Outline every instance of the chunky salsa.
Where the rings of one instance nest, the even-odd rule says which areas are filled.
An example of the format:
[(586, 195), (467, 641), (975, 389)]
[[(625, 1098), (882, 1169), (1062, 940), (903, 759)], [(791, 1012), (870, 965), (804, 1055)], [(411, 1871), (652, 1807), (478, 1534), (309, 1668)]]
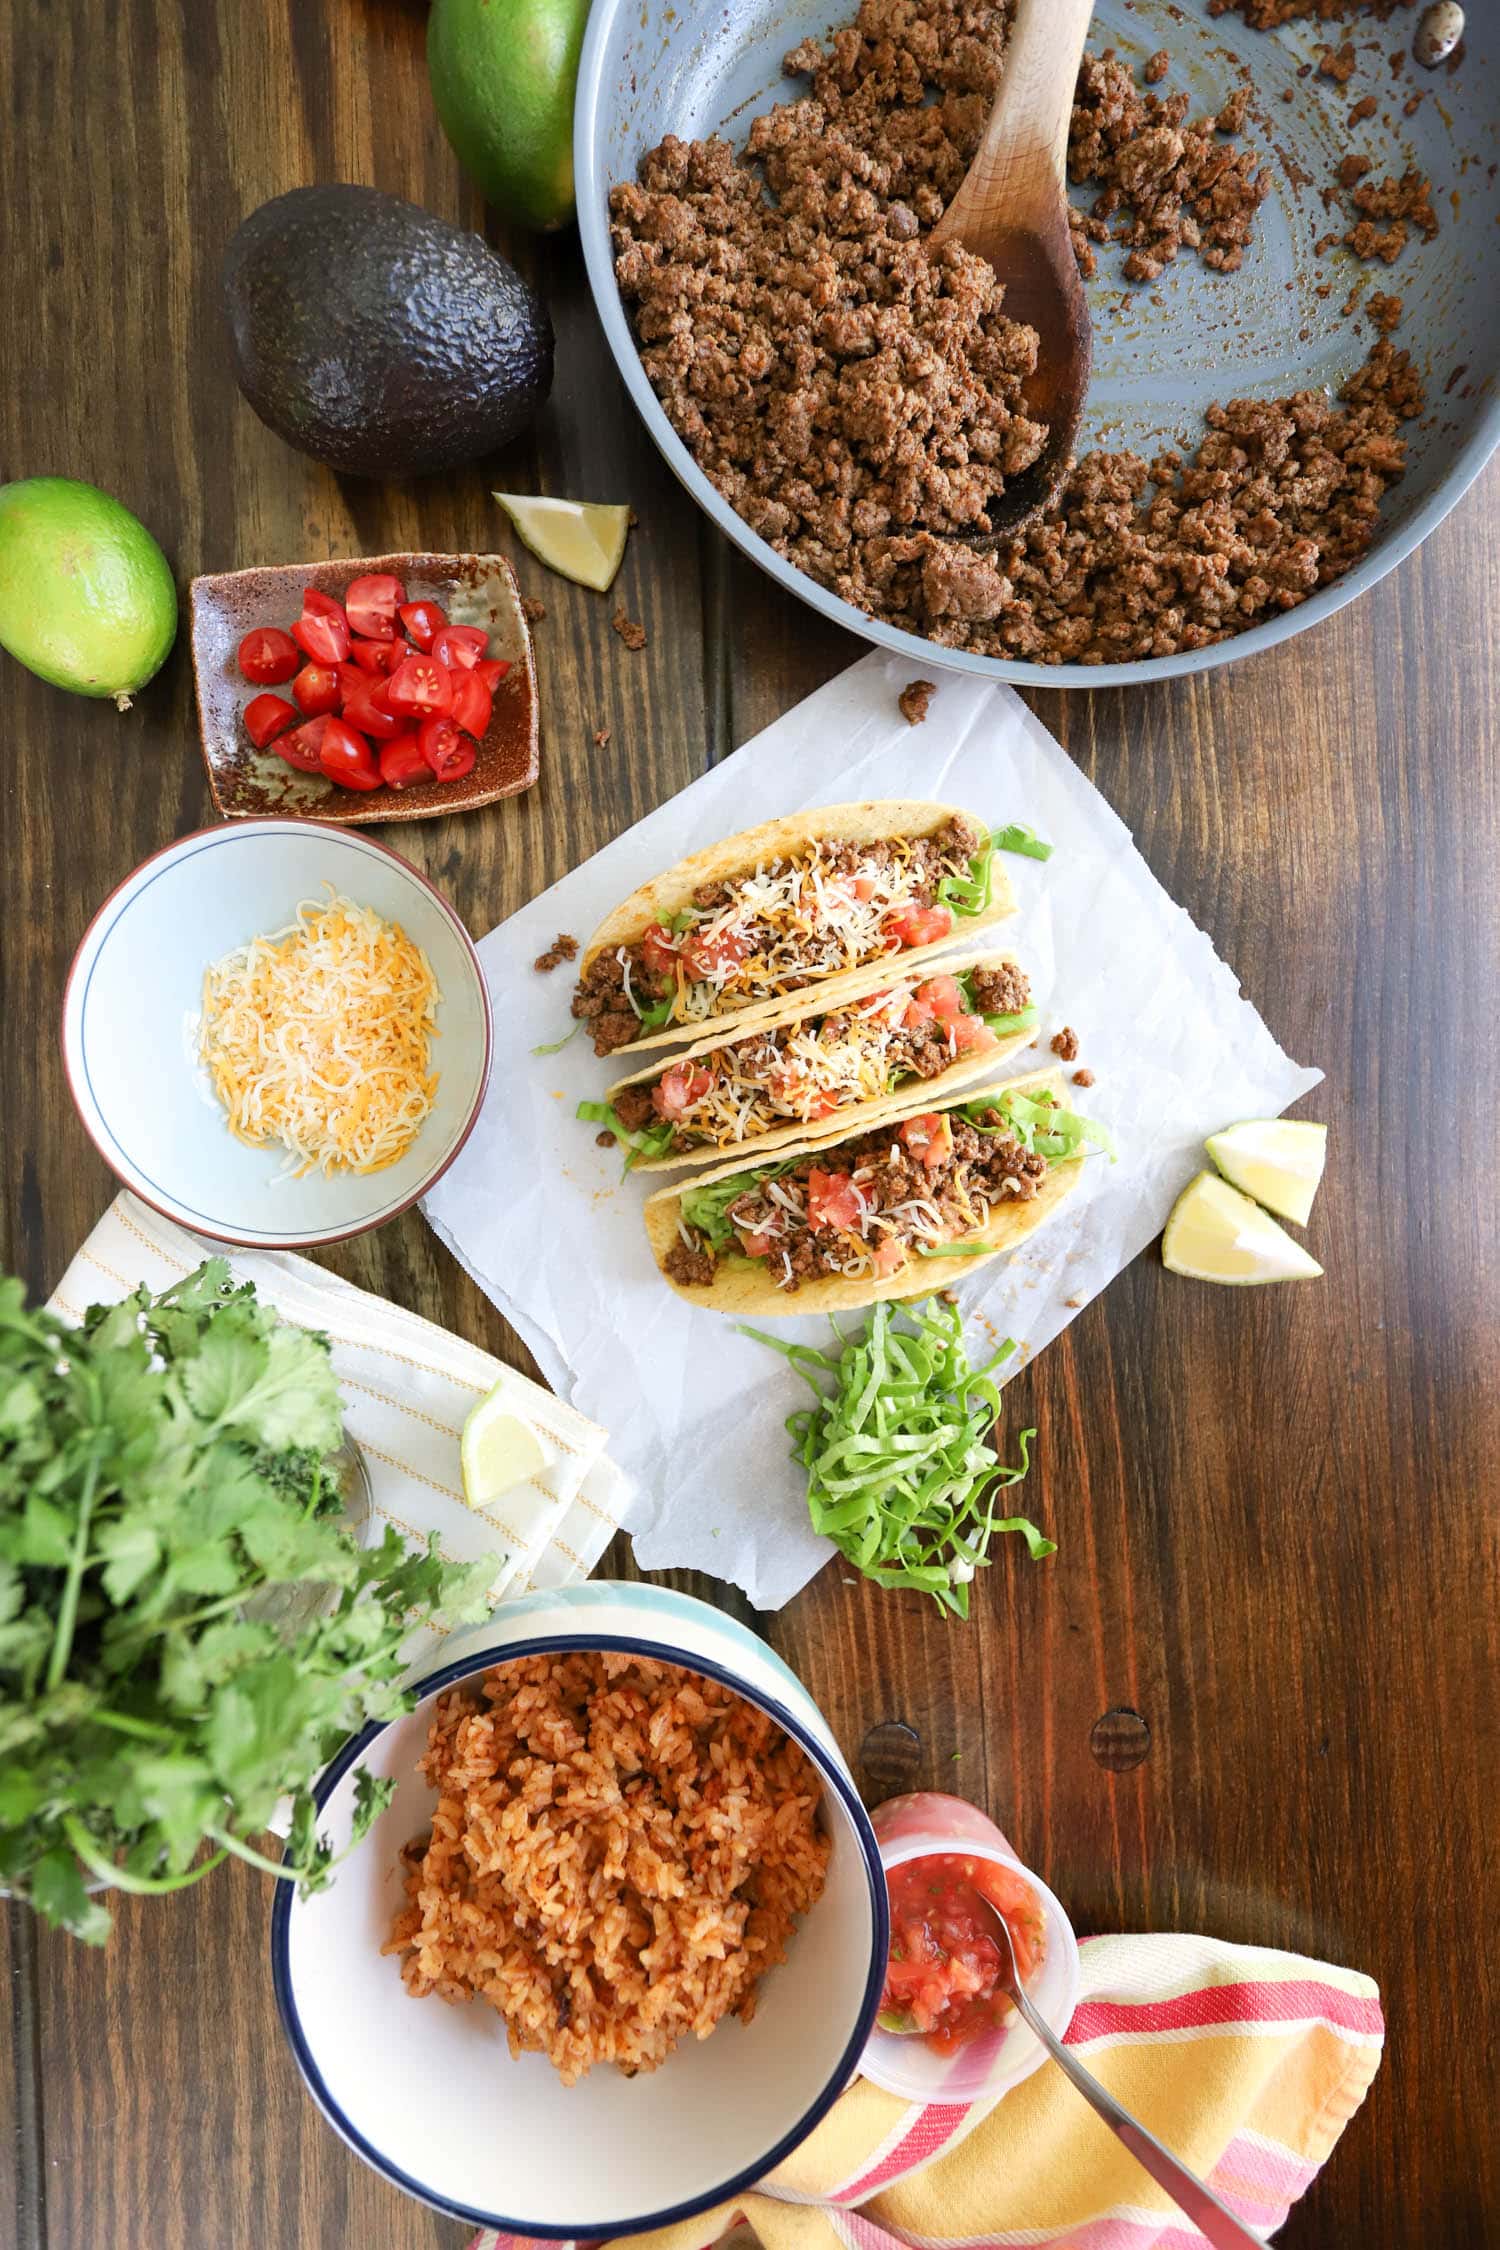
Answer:
[(891, 1926), (891, 1945), (879, 2021), (886, 2030), (919, 2034), (939, 2053), (953, 2052), (980, 2034), (1000, 2027), (1012, 2011), (1000, 1945), (991, 1916), (975, 1892), (999, 1909), (1009, 1930), (1022, 1983), (1029, 1983), (1046, 1951), (1043, 1912), (1027, 1882), (1010, 1868), (962, 1853), (927, 1856), (887, 1871)]

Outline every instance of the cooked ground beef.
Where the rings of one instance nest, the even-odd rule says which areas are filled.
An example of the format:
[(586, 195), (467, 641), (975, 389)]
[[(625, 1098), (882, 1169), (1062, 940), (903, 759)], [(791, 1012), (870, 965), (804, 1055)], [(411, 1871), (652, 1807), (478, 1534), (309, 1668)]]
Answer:
[(611, 619), (612, 627), (628, 650), (638, 652), (647, 645), (648, 637), (646, 629), (641, 623), (630, 618), (622, 606), (617, 608)]
[(970, 985), (978, 1011), (986, 1015), (1019, 1013), (1030, 1004), (1030, 986), (1025, 973), (1012, 963), (1005, 963), (997, 967), (976, 969), (970, 973)]
[[(1381, 342), (1335, 403), (1318, 391), (1214, 407), (1195, 453), (1089, 453), (1077, 463), (1052, 505), (992, 554), (958, 543), (988, 525), (987, 503), (1038, 454), (1045, 434), (1024, 412), (1036, 335), (1006, 319), (991, 270), (952, 245), (929, 259), (923, 240), (964, 176), (1001, 66), (1008, 0), (863, 0), (854, 22), (787, 55), (787, 73), (811, 75), (810, 92), (755, 119), (743, 158), (718, 139), (689, 145), (669, 136), (611, 196), (617, 273), (650, 379), (691, 452), (732, 506), (783, 555), (857, 607), (948, 646), (1048, 663), (1129, 661), (1204, 647), (1293, 607), (1346, 570), (1371, 543), (1381, 495), (1405, 468), (1401, 423), (1421, 409), (1421, 388), (1407, 358)], [(1226, 146), (1245, 120), (1244, 94), (1193, 126), (1183, 97), (1142, 94), (1118, 60), (1086, 62), (1074, 124), (1075, 165), (1102, 188), (1096, 211), (1077, 218), (1081, 257), (1115, 218), (1142, 276), (1184, 245), (1225, 270), (1239, 262), (1267, 181), (1251, 154)], [(1353, 0), (1233, 0), (1248, 22), (1268, 26), (1306, 14), (1333, 23), (1356, 11)]]
[(714, 1279), (716, 1263), (712, 1255), (704, 1249), (694, 1249), (679, 1240), (668, 1252), (665, 1261), (665, 1270), (670, 1278), (685, 1287), (700, 1287), (710, 1285)]
[(1346, 84), (1358, 65), (1354, 43), (1350, 40), (1345, 40), (1336, 48), (1326, 44), (1321, 50), (1318, 65), (1318, 75), (1329, 78), (1340, 84)]
[(1414, 168), (1408, 168), (1399, 180), (1389, 175), (1379, 182), (1364, 178), (1353, 189), (1352, 202), (1361, 216), (1342, 240), (1360, 259), (1379, 259), (1388, 264), (1394, 263), (1408, 241), (1413, 226), (1429, 241), (1438, 232), (1438, 220), (1432, 204), (1430, 180)]
[(1372, 15), (1383, 22), (1399, 10), (1413, 6), (1416, 0), (1208, 0), (1207, 12), (1212, 18), (1233, 12), (1240, 14), (1252, 29), (1272, 29), (1293, 21), (1312, 18), (1322, 22), (1343, 22), (1360, 15)]
[(1072, 1073), (1072, 1083), (1082, 1088), (1086, 1088), (1095, 1084), (1095, 1075), (1092, 1070), (1082, 1068)]
[(612, 1105), (619, 1123), (628, 1131), (638, 1131), (652, 1123), (655, 1115), (652, 1100), (652, 1088), (648, 1085), (622, 1087), (612, 1098)]
[(1076, 1032), (1069, 1026), (1064, 1026), (1050, 1041), (1051, 1050), (1060, 1060), (1069, 1061), (1076, 1059), (1078, 1052), (1078, 1042)]
[(523, 614), (529, 623), (537, 623), (545, 620), (547, 614), (546, 605), (540, 598), (528, 595), (521, 597), (520, 604)]
[(552, 945), (536, 958), (533, 968), (540, 973), (549, 973), (563, 962), (572, 962), (577, 956), (579, 947), (577, 938), (567, 933), (559, 933)]
[(926, 720), (932, 696), (936, 693), (936, 683), (920, 679), (909, 682), (898, 695), (898, 709), (909, 725), (919, 724)]

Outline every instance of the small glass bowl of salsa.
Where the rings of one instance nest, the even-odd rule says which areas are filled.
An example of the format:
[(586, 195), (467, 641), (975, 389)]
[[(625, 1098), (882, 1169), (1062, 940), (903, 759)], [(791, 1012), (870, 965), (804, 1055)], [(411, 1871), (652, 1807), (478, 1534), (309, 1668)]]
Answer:
[(1006, 1919), (1027, 1994), (1054, 2030), (1064, 2029), (1076, 2006), (1081, 1971), (1076, 1940), (1063, 1909), (1045, 1885), (1021, 1863), (996, 1825), (976, 1807), (940, 1792), (923, 1792), (880, 1805), (871, 1815), (886, 1875), (891, 1917), (891, 1950), (880, 2017), (860, 2063), (862, 2074), (889, 2091), (915, 2101), (963, 2102), (994, 2098), (1032, 2073), (1045, 2053), (1000, 1990), (1000, 1941), (982, 1899), (992, 1901)]

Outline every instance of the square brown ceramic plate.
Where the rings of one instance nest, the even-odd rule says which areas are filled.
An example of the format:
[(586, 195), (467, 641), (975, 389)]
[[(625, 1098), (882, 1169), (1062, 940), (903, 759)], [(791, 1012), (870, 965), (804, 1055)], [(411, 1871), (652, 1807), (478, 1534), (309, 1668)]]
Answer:
[[(203, 754), (215, 802), (224, 818), (303, 817), (350, 825), (426, 818), (471, 809), (530, 788), (538, 775), (538, 706), (532, 644), (513, 572), (503, 556), (404, 554), (267, 567), (198, 577), (191, 584), (192, 647)], [(273, 744), (258, 752), (246, 731), (242, 711), (259, 689), (242, 679), (235, 660), (237, 645), (252, 628), (272, 625), (286, 631), (301, 612), (303, 591), (309, 586), (340, 600), (353, 579), (368, 573), (392, 573), (403, 582), (408, 600), (435, 599), (453, 622), (481, 627), (490, 634), (490, 655), (509, 660), (511, 669), (495, 690), (492, 718), (470, 773), (457, 782), (355, 792), (294, 769), (277, 755)]]

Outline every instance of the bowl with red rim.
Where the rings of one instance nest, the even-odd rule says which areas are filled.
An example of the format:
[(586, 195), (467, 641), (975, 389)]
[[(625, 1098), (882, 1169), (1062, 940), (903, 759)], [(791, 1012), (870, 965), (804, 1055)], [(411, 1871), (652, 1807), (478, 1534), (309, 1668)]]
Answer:
[[(883, 1803), (871, 1815), (890, 1896), (891, 1952), (881, 2010), (859, 2065), (862, 2074), (886, 2090), (918, 2103), (991, 2101), (1028, 2077), (1046, 2060), (1044, 2048), (1014, 2011), (990, 1992), (997, 1946), (985, 1934), (987, 1911), (972, 1898), (976, 1888), (1005, 1914), (1027, 1995), (1051, 2029), (1061, 2037), (1077, 2005), (1081, 1973), (1077, 1942), (1066, 1912), (1049, 1888), (1021, 1862), (1001, 1831), (979, 1808), (942, 1792), (920, 1792)], [(937, 2003), (936, 2034), (892, 2027), (898, 2019), (929, 2021)]]
[[(492, 1040), (490, 1004), (477, 952), (458, 914), (417, 869), (384, 844), (354, 831), (304, 819), (247, 821), (187, 835), (143, 863), (108, 897), (89, 923), (69, 973), (61, 1016), (63, 1057), (71, 1092), (88, 1136), (120, 1181), (168, 1219), (211, 1239), (257, 1248), (305, 1248), (363, 1233), (406, 1210), (448, 1169), (473, 1128), (488, 1081)], [(303, 902), (326, 903), (332, 892), (399, 927), (426, 954), (439, 990), (429, 1067), (438, 1076), (431, 1107), (405, 1152), (380, 1170), (291, 1173), (281, 1143), (249, 1145), (235, 1137), (199, 1053), (204, 973), (212, 964), (249, 941), (287, 929)]]
[[(409, 553), (262, 567), (197, 577), (191, 585), (191, 637), (203, 756), (216, 806), (225, 818), (304, 818), (344, 825), (429, 818), (474, 808), (530, 789), (539, 771), (538, 699), (531, 639), (513, 572), (503, 556)], [(461, 654), (486, 664), (489, 708), (469, 717), (474, 733), (459, 731), (457, 765), (473, 762), (454, 779), (441, 780), (413, 751), (402, 786), (342, 787), (302, 753), (295, 764), (284, 754), (298, 730), (324, 717), (351, 726), (355, 746), (366, 743), (375, 759), (396, 724), (404, 741), (418, 732), (425, 710), (363, 718), (351, 699), (359, 679), (378, 692), (387, 689), (394, 661), (430, 662), (434, 634), (457, 628)], [(361, 608), (358, 589), (368, 581), (394, 583), (402, 600)], [(252, 639), (266, 660), (243, 670), (240, 652)], [(280, 717), (261, 701), (268, 696), (289, 707)], [(448, 665), (456, 682), (467, 664)], [(325, 678), (307, 683), (306, 666)]]

